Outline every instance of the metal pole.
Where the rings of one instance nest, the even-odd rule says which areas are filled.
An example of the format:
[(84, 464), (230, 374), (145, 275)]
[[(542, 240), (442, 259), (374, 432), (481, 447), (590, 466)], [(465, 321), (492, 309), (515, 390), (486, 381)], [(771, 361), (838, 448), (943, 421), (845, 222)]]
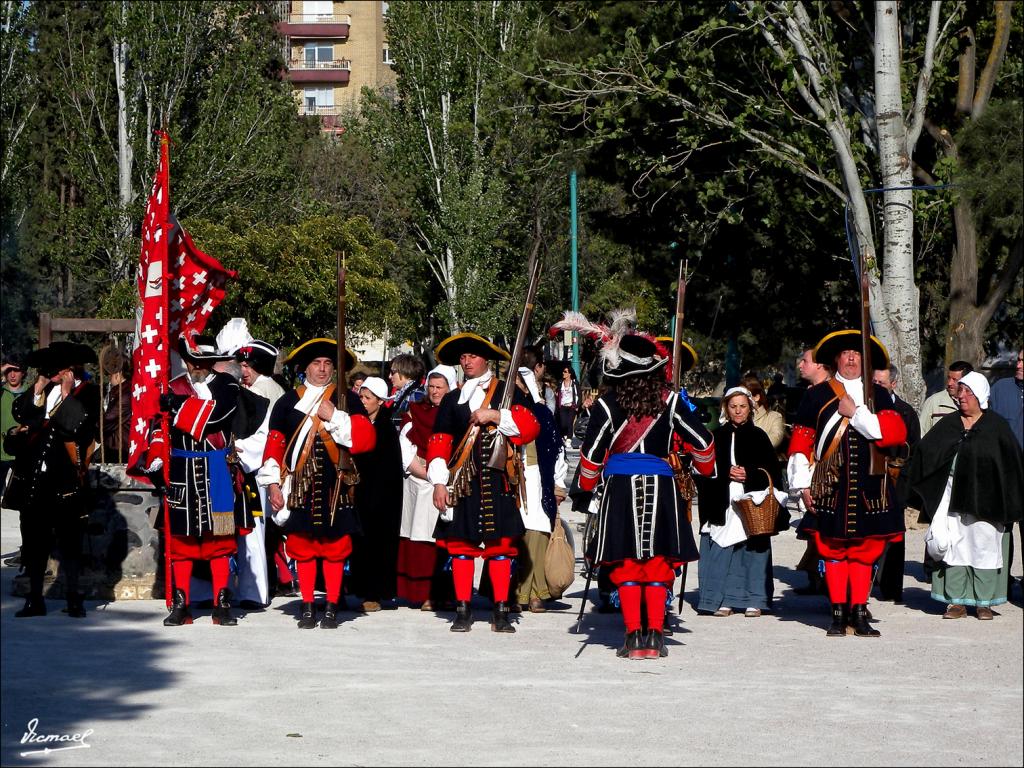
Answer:
[[(572, 308), (575, 313), (579, 311), (578, 261), (577, 256), (577, 177), (576, 170), (572, 170), (570, 174), (570, 219), (572, 286)], [(578, 332), (573, 334), (572, 357), (573, 366), (578, 382), (581, 378), (581, 370)]]

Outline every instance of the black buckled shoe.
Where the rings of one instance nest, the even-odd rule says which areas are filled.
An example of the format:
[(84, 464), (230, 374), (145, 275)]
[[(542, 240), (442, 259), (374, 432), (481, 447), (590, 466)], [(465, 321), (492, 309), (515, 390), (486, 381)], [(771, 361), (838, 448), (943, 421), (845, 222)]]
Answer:
[(337, 629), (339, 625), (337, 619), (337, 604), (332, 602), (327, 602), (325, 608), (324, 615), (320, 622), (320, 628), (325, 629)]
[(667, 649), (665, 646), (663, 633), (658, 630), (650, 630), (642, 647), (635, 652), (630, 654), (630, 658), (646, 658), (653, 659), (667, 657)]
[(516, 630), (509, 620), (509, 607), (507, 603), (503, 602), (496, 602), (494, 606), (492, 625), (492, 631), (502, 633), (515, 633)]
[(67, 597), (67, 602), (66, 611), (69, 617), (76, 618), (84, 618), (87, 614), (84, 605), (84, 597), (81, 593), (75, 592), (68, 592)]
[(454, 621), (450, 628), (451, 632), (470, 632), (473, 620), (469, 601), (459, 601), (456, 606), (456, 616)]
[(173, 594), (173, 601), (170, 614), (163, 621), (164, 626), (179, 626), (193, 623), (193, 617), (183, 589), (174, 589)]
[(618, 658), (631, 658), (633, 653), (642, 647), (643, 643), (643, 635), (641, 629), (626, 633), (624, 643), (622, 647), (615, 652)]
[(854, 634), (859, 637), (880, 637), (880, 632), (872, 628), (869, 623), (869, 615), (866, 604), (852, 605), (850, 623), (854, 630)]
[(46, 610), (45, 602), (42, 596), (29, 596), (26, 600), (23, 608), (15, 613), (15, 617), (20, 618), (39, 616), (46, 616)]
[(302, 602), (300, 609), (300, 617), (298, 623), (298, 628), (303, 629), (311, 629), (316, 627), (316, 611), (314, 602)]
[(214, 611), (213, 609), (212, 620), (213, 624), (223, 626), (233, 626), (237, 625), (237, 619), (232, 615), (228, 595), (228, 590), (223, 588), (219, 590)]
[(832, 622), (828, 628), (827, 632), (827, 636), (832, 637), (846, 636), (847, 630), (846, 604), (832, 604)]

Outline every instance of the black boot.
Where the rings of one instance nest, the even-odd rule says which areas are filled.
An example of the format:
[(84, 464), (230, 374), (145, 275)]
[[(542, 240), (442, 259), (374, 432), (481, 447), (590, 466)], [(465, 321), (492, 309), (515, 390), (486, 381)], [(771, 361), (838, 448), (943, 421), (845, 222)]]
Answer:
[(174, 589), (173, 594), (173, 602), (170, 614), (164, 619), (163, 624), (166, 626), (178, 626), (193, 623), (193, 618), (183, 590), (179, 589)]
[(473, 619), (469, 601), (458, 601), (456, 607), (456, 617), (450, 629), (453, 632), (470, 632)]
[(84, 598), (82, 594), (70, 590), (67, 594), (67, 604), (66, 611), (69, 617), (78, 618), (83, 618), (87, 615), (84, 606)]
[(854, 630), (854, 635), (862, 637), (880, 637), (880, 632), (872, 628), (869, 623), (868, 612), (866, 604), (858, 604), (852, 606), (851, 617), (850, 623)]
[(298, 623), (298, 628), (303, 629), (311, 629), (316, 627), (316, 611), (314, 602), (302, 602), (300, 610), (300, 617)]
[(625, 658), (629, 657), (643, 646), (643, 636), (641, 630), (636, 630), (626, 633), (624, 644), (616, 653), (617, 657), (621, 658)]
[(631, 654), (630, 658), (660, 658), (668, 656), (664, 641), (663, 633), (658, 630), (651, 630), (647, 635), (645, 642), (642, 649), (643, 655), (639, 655), (635, 656)]
[(237, 625), (237, 619), (232, 615), (228, 595), (228, 589), (221, 589), (218, 593), (215, 607), (212, 616), (212, 623), (216, 625), (227, 626), (233, 626)]
[(15, 613), (15, 617), (19, 618), (39, 616), (46, 616), (46, 609), (43, 597), (40, 595), (38, 596), (29, 596), (26, 600), (24, 607)]
[(515, 627), (508, 620), (509, 608), (507, 602), (496, 602), (494, 606), (492, 625), (492, 631), (503, 633), (516, 633)]
[(832, 622), (827, 631), (827, 636), (845, 636), (847, 623), (846, 618), (846, 604), (832, 604)]
[(338, 628), (337, 613), (337, 604), (333, 602), (326, 602), (324, 615), (320, 622), (320, 628), (325, 629), (334, 629)]

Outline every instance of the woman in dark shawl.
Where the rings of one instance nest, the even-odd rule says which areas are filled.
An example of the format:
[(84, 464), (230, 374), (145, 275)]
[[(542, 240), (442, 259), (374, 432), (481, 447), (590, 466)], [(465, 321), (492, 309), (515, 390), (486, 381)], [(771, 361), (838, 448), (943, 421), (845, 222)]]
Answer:
[(398, 435), (388, 414), (382, 407), (388, 395), (387, 385), (379, 377), (368, 377), (360, 390), (360, 398), (375, 429), (377, 442), (374, 450), (354, 458), (361, 479), (354, 492), (361, 533), (353, 537), (353, 551), (351, 557), (351, 577), (346, 581), (351, 592), (363, 598), (362, 611), (369, 612), (380, 610), (382, 602), (393, 600), (397, 592), (397, 567), (402, 509), (403, 478), (402, 457)]
[(922, 439), (910, 460), (907, 484), (930, 525), (926, 538), (926, 559), (935, 563), (932, 573), (932, 597), (948, 605), (943, 618), (956, 619), (966, 616), (968, 606), (975, 606), (977, 619), (992, 620), (992, 607), (1007, 601), (1010, 535), (1013, 523), (1021, 521), (1024, 492), (1024, 471), (1020, 449), (1006, 420), (988, 411), (989, 384), (983, 375), (974, 371), (963, 376), (958, 385), (957, 399), (959, 411), (943, 417)]
[[(747, 536), (732, 503), (743, 494), (768, 489), (770, 477), (775, 488), (781, 483), (781, 472), (774, 448), (767, 434), (755, 425), (752, 417), (754, 402), (750, 391), (743, 387), (733, 387), (722, 399), (722, 425), (714, 433), (717, 472), (715, 478), (697, 478), (699, 516), (701, 521), (698, 613), (722, 617), (731, 615), (734, 609), (744, 610), (747, 617), (757, 617), (770, 608), (773, 592), (773, 583), (770, 535)], [(775, 533), (788, 528), (788, 512), (782, 504), (775, 525)]]

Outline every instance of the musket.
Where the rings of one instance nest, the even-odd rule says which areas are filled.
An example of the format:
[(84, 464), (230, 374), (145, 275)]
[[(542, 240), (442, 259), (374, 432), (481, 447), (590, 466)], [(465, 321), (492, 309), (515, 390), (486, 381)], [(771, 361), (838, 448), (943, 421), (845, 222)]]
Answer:
[[(679, 263), (679, 272), (677, 284), (677, 297), (673, 339), (673, 347), (672, 390), (678, 395), (682, 385), (681, 354), (682, 350), (682, 335), (684, 315), (686, 284), (684, 262)], [(693, 496), (693, 480), (689, 473), (689, 462), (684, 462), (682, 456), (672, 451), (669, 456), (669, 462), (673, 469), (674, 480), (680, 493), (686, 502), (688, 524), (692, 521), (691, 501)], [(679, 597), (678, 614), (682, 614), (684, 604), (685, 588), (688, 572), (688, 563), (684, 563)]]
[[(860, 258), (861, 333), (861, 357), (864, 404), (871, 413), (875, 413), (874, 395), (873, 368), (871, 349), (871, 332), (869, 282), (866, 254), (866, 250), (862, 248)], [(874, 475), (885, 475), (886, 467), (885, 458), (872, 441), (871, 445), (869, 474)]]
[[(337, 401), (337, 408), (343, 412), (347, 412), (346, 357), (346, 336), (345, 323), (346, 295), (345, 282), (346, 278), (345, 255), (341, 251), (337, 255), (337, 359), (336, 363), (337, 381), (336, 387)], [(353, 461), (349, 448), (339, 445), (338, 476), (331, 511), (331, 523), (333, 524), (334, 516), (341, 491), (344, 488), (347, 499), (352, 504), (354, 495), (354, 487), (360, 480), (358, 471)]]
[[(507, 374), (505, 388), (499, 409), (510, 409), (516, 385), (515, 381), (528, 331), (541, 271), (541, 263), (538, 255), (541, 242), (539, 220), (537, 232), (529, 259), (529, 284), (523, 313), (520, 320)], [(475, 424), (467, 431), (452, 454), (453, 459), (449, 466), (450, 474), (448, 489), (451, 505), (470, 494), (472, 479), (476, 473), (473, 451), (477, 439), (481, 432), (480, 426)], [(506, 439), (492, 427), (484, 435), (492, 442), (486, 464), (490, 468), (505, 472), (509, 470), (509, 453)]]

